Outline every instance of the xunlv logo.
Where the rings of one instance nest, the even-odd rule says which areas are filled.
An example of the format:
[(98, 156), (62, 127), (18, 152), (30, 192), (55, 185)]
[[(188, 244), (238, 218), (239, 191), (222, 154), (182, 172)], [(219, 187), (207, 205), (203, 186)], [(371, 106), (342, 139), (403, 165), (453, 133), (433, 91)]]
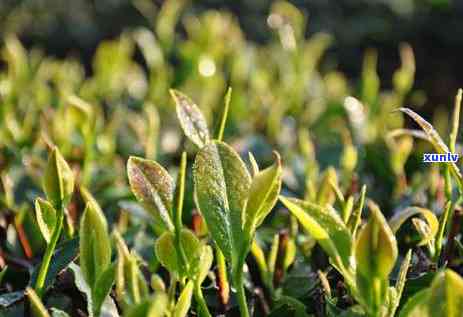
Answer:
[(453, 154), (449, 152), (445, 154), (424, 153), (423, 156), (423, 162), (452, 162), (456, 163), (457, 162), (459, 158), (459, 154)]

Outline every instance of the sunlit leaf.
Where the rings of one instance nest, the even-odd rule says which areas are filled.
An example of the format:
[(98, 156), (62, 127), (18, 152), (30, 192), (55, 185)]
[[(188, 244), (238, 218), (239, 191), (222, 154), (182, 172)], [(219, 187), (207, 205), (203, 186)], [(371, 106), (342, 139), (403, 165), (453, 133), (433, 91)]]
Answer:
[(249, 228), (252, 234), (258, 226), (262, 223), (265, 218), (274, 206), (278, 198), (281, 186), (282, 171), (280, 158), (278, 154), (276, 154), (276, 162), (270, 167), (257, 173), (253, 178), (252, 181), (249, 194), (249, 198), (246, 204), (245, 213), (245, 228)]
[(251, 184), (251, 178), (243, 162), (235, 151), (229, 146), (222, 142), (213, 141), (202, 148), (196, 156), (193, 172), (197, 201), (199, 209), (205, 220), (212, 237), (222, 251), (228, 261), (231, 261), (233, 256), (241, 249), (242, 233), (242, 214), (249, 192)]
[(49, 202), (41, 198), (37, 198), (35, 202), (35, 207), (37, 223), (43, 236), (45, 241), (49, 242), (54, 228), (56, 224), (57, 218), (56, 210), (53, 207)]
[(74, 176), (72, 171), (57, 148), (54, 147), (49, 157), (45, 173), (43, 186), (48, 200), (49, 200), (55, 209), (62, 209), (70, 201), (74, 188)]
[(111, 258), (111, 248), (110, 239), (107, 230), (107, 222), (103, 213), (91, 204), (87, 204), (87, 205), (81, 220), (79, 233), (80, 239), (80, 265), (86, 281), (92, 289), (96, 286), (96, 282), (99, 276), (109, 267)]
[(430, 230), (429, 234), (417, 245), (425, 245), (435, 237), (438, 231), (439, 227), (439, 222), (437, 218), (433, 212), (428, 209), (419, 207), (409, 207), (398, 213), (392, 218), (390, 219), (389, 224), (393, 233), (396, 233), (405, 221), (410, 218), (416, 215), (421, 215), (425, 218)]
[(136, 157), (130, 157), (127, 164), (127, 171), (130, 184), (132, 191), (137, 199), (150, 211), (154, 213), (159, 213), (166, 226), (171, 230), (174, 228), (172, 220), (172, 204), (175, 184), (172, 178), (166, 170), (160, 165), (157, 162)]
[(293, 198), (287, 198), (280, 195), (280, 200), (299, 221), (307, 232), (314, 238), (331, 258), (335, 265), (342, 265), (346, 268), (349, 268), (352, 254), (352, 239), (351, 234), (338, 214), (330, 208), (326, 207), (324, 208), (314, 204)]
[(386, 221), (378, 206), (369, 200), (370, 216), (368, 222), (360, 231), (355, 246), (355, 254), (357, 265), (357, 270), (364, 276), (370, 278), (378, 277), (382, 279), (387, 279), (389, 274), (392, 270), (398, 255), (397, 244), (394, 234)]
[(183, 317), (187, 316), (188, 311), (191, 305), (192, 296), (193, 292), (194, 285), (193, 281), (189, 281), (184, 288), (181, 293), (177, 303), (174, 308), (173, 317)]
[(182, 128), (186, 136), (195, 144), (200, 148), (207, 144), (210, 138), (209, 135), (209, 131), (207, 127), (207, 123), (202, 113), (196, 104), (188, 97), (184, 94), (176, 90), (171, 89), (170, 93), (176, 104), (177, 116), (180, 122)]

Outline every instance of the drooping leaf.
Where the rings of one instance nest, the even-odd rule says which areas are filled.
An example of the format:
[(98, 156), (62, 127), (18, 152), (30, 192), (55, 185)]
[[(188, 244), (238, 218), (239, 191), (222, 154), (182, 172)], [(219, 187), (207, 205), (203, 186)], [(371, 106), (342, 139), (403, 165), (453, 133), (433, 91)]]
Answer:
[(397, 243), (394, 235), (377, 205), (369, 200), (370, 215), (368, 223), (360, 230), (355, 246), (355, 254), (357, 265), (357, 269), (364, 277), (371, 278), (377, 277), (384, 280), (387, 279), (389, 274), (392, 270), (398, 256)]
[(263, 221), (274, 206), (278, 198), (281, 186), (282, 172), (280, 156), (275, 151), (276, 163), (266, 169), (259, 172), (253, 177), (249, 194), (249, 198), (246, 204), (245, 213), (245, 228), (251, 229), (251, 236), (256, 229)]
[(404, 222), (411, 217), (421, 214), (425, 218), (428, 225), (430, 229), (429, 235), (428, 235), (417, 245), (421, 246), (426, 244), (433, 239), (436, 235), (438, 231), (439, 227), (439, 222), (437, 218), (433, 212), (428, 209), (420, 207), (412, 206), (414, 207), (409, 207), (400, 212), (395, 215), (390, 219), (389, 224), (393, 233), (396, 233)]
[(314, 238), (331, 258), (335, 265), (343, 265), (345, 269), (350, 267), (352, 252), (352, 238), (349, 231), (340, 217), (337, 212), (330, 208), (321, 206), (293, 198), (279, 197), (282, 202), (299, 221), (307, 232)]
[(132, 191), (137, 199), (151, 212), (159, 214), (169, 230), (173, 230), (174, 226), (172, 220), (172, 207), (175, 183), (172, 178), (164, 168), (156, 162), (136, 157), (130, 157), (127, 164), (127, 170), (129, 181)]
[(186, 136), (195, 144), (200, 148), (201, 148), (208, 143), (210, 138), (207, 123), (202, 113), (196, 104), (188, 97), (184, 94), (176, 90), (171, 89), (170, 93), (176, 104), (177, 116), (180, 122), (182, 128)]
[(54, 228), (56, 224), (57, 218), (56, 210), (53, 207), (49, 202), (41, 198), (37, 198), (35, 202), (36, 219), (40, 230), (44, 238), (47, 243), (49, 242)]
[(194, 284), (192, 280), (190, 280), (186, 285), (182, 291), (176, 304), (174, 309), (173, 316), (174, 317), (183, 317), (187, 316), (189, 308), (190, 308), (194, 286)]
[(111, 247), (109, 235), (107, 231), (107, 223), (104, 215), (100, 210), (88, 202), (81, 220), (79, 233), (80, 239), (80, 265), (86, 281), (92, 289), (95, 287), (95, 283), (99, 276), (109, 267), (111, 258)]
[(212, 141), (201, 149), (196, 157), (193, 170), (194, 181), (198, 206), (200, 211), (204, 218), (213, 239), (221, 250), (228, 261), (232, 261), (232, 257), (238, 253), (241, 249), (242, 233), (242, 214), (249, 192), (251, 184), (251, 178), (243, 162), (235, 151), (229, 146), (222, 142), (216, 141)]
[[(431, 124), (419, 115), (409, 108), (402, 107), (397, 110), (403, 112), (409, 116), (419, 125), (429, 138), (431, 143), (437, 152), (441, 154), (445, 154), (451, 151), (444, 142), (438, 133)], [(463, 177), (460, 171), (457, 166), (454, 162), (450, 162), (450, 169), (456, 180), (460, 188), (463, 188)]]
[(46, 169), (45, 171), (43, 187), (48, 200), (49, 200), (55, 209), (61, 209), (68, 203), (71, 198), (74, 188), (74, 176), (72, 171), (62, 156), (57, 147), (54, 147), (49, 157)]

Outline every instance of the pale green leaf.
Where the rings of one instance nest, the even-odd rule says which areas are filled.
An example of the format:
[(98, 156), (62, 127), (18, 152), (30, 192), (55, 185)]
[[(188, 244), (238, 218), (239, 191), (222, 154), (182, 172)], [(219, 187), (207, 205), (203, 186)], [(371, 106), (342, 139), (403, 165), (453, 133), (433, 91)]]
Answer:
[(198, 207), (204, 218), (213, 239), (221, 250), (228, 261), (232, 261), (232, 257), (236, 256), (241, 249), (242, 239), (242, 214), (249, 192), (251, 184), (251, 178), (243, 162), (235, 151), (229, 146), (222, 142), (216, 141), (212, 141), (201, 149), (196, 157), (193, 171), (194, 181)]
[(62, 156), (57, 147), (54, 147), (48, 159), (47, 167), (45, 171), (43, 187), (48, 200), (52, 204), (55, 209), (61, 209), (65, 207), (71, 198), (74, 188), (74, 176), (71, 169)]
[(392, 270), (396, 261), (398, 255), (397, 244), (394, 234), (386, 221), (378, 206), (369, 200), (370, 217), (367, 224), (361, 230), (355, 245), (355, 254), (358, 272), (364, 276), (370, 279), (377, 277), (383, 280), (387, 279), (389, 274)]
[(92, 289), (95, 287), (95, 283), (100, 274), (107, 269), (110, 264), (111, 254), (111, 248), (110, 239), (107, 230), (107, 223), (104, 214), (97, 208), (91, 204), (88, 203), (81, 220), (79, 233), (80, 239), (80, 265), (86, 281)]
[(245, 227), (251, 231), (249, 235), (252, 235), (256, 229), (263, 221), (277, 202), (278, 196), (281, 188), (282, 172), (280, 156), (275, 151), (276, 160), (275, 164), (259, 172), (253, 177), (249, 194), (249, 198), (246, 204), (245, 213)]
[(135, 196), (150, 212), (159, 213), (166, 226), (171, 230), (174, 228), (172, 220), (172, 209), (174, 190), (174, 181), (167, 171), (159, 164), (157, 162), (136, 157), (130, 157), (127, 164), (127, 172), (131, 189)]
[(56, 224), (57, 218), (57, 212), (49, 202), (41, 198), (37, 198), (35, 202), (35, 207), (37, 223), (42, 234), (44, 238), (47, 243), (49, 242), (54, 228)]
[(182, 128), (186, 136), (195, 144), (200, 148), (207, 144), (210, 138), (207, 123), (202, 113), (198, 107), (189, 97), (182, 93), (176, 90), (171, 89), (170, 93), (176, 104), (177, 116), (180, 122)]

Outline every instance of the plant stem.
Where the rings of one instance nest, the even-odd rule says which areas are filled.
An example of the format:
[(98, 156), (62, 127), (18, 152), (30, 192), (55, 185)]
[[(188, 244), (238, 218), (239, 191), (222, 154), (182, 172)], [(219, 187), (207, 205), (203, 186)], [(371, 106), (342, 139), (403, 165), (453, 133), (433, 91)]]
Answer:
[(234, 279), (234, 286), (237, 291), (237, 296), (241, 317), (250, 317), (249, 313), (246, 297), (244, 285), (244, 278), (243, 269), (245, 262), (247, 251), (246, 251), (240, 256), (233, 275)]
[(250, 317), (248, 309), (244, 286), (243, 275), (243, 266), (241, 266), (241, 268), (237, 273), (236, 283), (237, 293), (238, 302), (241, 315), (241, 317)]
[(201, 317), (212, 317), (208, 309), (207, 304), (204, 298), (201, 287), (198, 283), (195, 283), (194, 295), (198, 305), (198, 316)]
[(40, 267), (35, 286), (35, 290), (40, 299), (43, 294), (45, 282), (51, 260), (53, 253), (55, 249), (61, 233), (63, 225), (64, 212), (64, 208), (60, 207), (58, 211), (57, 220), (56, 225), (54, 229), (49, 243), (46, 249), (43, 260)]

